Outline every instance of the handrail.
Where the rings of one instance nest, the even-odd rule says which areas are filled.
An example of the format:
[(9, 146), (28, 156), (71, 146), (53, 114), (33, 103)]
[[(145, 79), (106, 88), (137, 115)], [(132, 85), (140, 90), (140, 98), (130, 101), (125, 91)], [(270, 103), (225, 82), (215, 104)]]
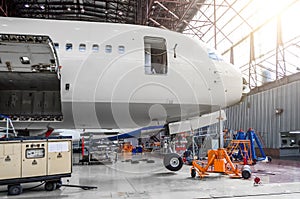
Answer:
[(17, 136), (17, 134), (14, 128), (12, 121), (9, 117), (10, 116), (8, 116), (1, 114), (0, 113), (0, 117), (1, 117), (5, 118), (6, 122), (6, 138), (8, 138), (10, 128), (12, 131), (13, 129), (14, 136)]

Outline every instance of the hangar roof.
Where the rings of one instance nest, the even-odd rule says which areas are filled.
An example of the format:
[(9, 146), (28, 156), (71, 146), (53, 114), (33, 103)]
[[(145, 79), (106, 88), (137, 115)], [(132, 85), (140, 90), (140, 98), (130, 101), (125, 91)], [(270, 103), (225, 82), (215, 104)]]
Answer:
[(105, 22), (147, 25), (168, 29), (190, 35), (196, 37), (212, 46), (225, 56), (226, 59), (241, 69), (243, 75), (251, 87), (255, 87), (267, 82), (277, 80), (285, 76), (299, 72), (300, 68), (299, 62), (300, 58), (300, 30), (294, 27), (300, 15), (300, 0), (278, 0), (275, 4), (273, 0), (182, 0), (0, 0), (0, 16), (23, 17), (53, 19), (79, 20)]
[(118, 23), (137, 24), (162, 27), (180, 32), (182, 32), (192, 18), (194, 17), (198, 10), (197, 5), (205, 0), (162, 0), (158, 1), (150, 0), (50, 0), (3, 0), (0, 4), (0, 13), (2, 16), (23, 17), (53, 19), (81, 20), (88, 21), (109, 22)]

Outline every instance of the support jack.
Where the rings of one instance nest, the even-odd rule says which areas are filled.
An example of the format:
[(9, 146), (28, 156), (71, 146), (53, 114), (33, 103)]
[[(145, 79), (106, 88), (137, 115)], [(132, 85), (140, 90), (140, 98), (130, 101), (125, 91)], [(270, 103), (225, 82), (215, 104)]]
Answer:
[(245, 165), (242, 170), (238, 169), (238, 166), (233, 164), (230, 159), (225, 149), (221, 148), (220, 148), (216, 150), (209, 150), (208, 153), (208, 161), (206, 165), (202, 161), (202, 163), (195, 160), (192, 162), (191, 175), (194, 178), (197, 172), (201, 179), (202, 178), (206, 176), (210, 173), (221, 173), (229, 175), (232, 178), (242, 178), (247, 179), (251, 177), (251, 173), (249, 165)]

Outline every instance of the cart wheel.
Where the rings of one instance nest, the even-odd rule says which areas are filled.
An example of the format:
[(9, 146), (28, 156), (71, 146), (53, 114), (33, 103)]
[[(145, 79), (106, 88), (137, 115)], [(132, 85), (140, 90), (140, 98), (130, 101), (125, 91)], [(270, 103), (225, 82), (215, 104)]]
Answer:
[(268, 162), (272, 162), (272, 160), (271, 156), (267, 156)]
[(22, 193), (22, 186), (18, 184), (19, 185), (9, 185), (8, 188), (8, 195), (18, 195)]
[(56, 182), (49, 181), (45, 183), (45, 187), (44, 187), (46, 191), (52, 191), (56, 189)]
[(60, 188), (62, 185), (62, 181), (60, 180), (59, 179), (56, 183), (56, 189), (60, 189)]
[(251, 171), (249, 166), (247, 165), (245, 165), (242, 171), (242, 177), (245, 179), (249, 179), (251, 176)]
[(173, 153), (165, 155), (164, 159), (163, 161), (166, 168), (171, 171), (177, 171), (181, 169), (183, 165), (183, 161), (181, 157), (177, 154), (176, 153)]
[(194, 178), (196, 177), (196, 171), (193, 167), (191, 170), (191, 177)]

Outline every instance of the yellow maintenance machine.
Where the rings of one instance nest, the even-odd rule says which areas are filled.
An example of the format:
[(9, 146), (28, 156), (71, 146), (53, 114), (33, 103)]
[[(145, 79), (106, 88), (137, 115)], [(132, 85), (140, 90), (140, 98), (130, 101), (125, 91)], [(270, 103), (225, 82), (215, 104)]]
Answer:
[(208, 153), (208, 158), (207, 163), (201, 162), (194, 160), (192, 163), (191, 172), (191, 176), (194, 178), (197, 172), (201, 178), (207, 175), (209, 175), (209, 172), (217, 173), (221, 173), (230, 175), (230, 177), (235, 178), (242, 178), (247, 179), (251, 177), (251, 173), (249, 165), (245, 165), (242, 170), (239, 169), (237, 165), (235, 165), (231, 162), (230, 158), (227, 154), (226, 150), (222, 148), (220, 148), (216, 150), (209, 150)]
[(8, 195), (19, 195), (22, 191), (21, 183), (38, 182), (45, 182), (45, 190), (50, 191), (60, 188), (62, 184), (61, 178), (66, 177), (70, 177), (72, 172), (72, 141), (71, 137), (62, 136), (58, 137), (47, 137), (49, 138), (41, 137), (7, 138), (1, 138), (0, 141), (0, 185), (8, 185)]

